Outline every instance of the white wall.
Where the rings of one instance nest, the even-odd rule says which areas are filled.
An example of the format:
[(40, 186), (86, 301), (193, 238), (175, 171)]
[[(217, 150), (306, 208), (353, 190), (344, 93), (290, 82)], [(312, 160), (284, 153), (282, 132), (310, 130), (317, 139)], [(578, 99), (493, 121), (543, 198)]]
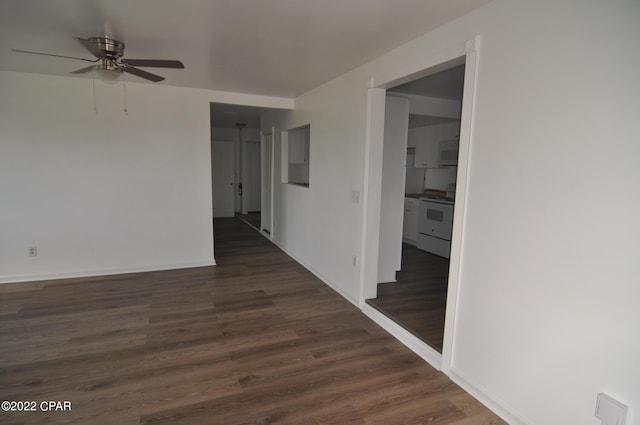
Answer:
[[(0, 72), (0, 282), (172, 268), (213, 264), (209, 102), (242, 103), (257, 106), (292, 107), (292, 102), (286, 99), (126, 82), (128, 115), (123, 113), (123, 92), (121, 84), (107, 84), (96, 80), (96, 101), (98, 113), (94, 113), (91, 79)], [(38, 257), (27, 257), (29, 246), (38, 246)]]
[(639, 110), (640, 91), (635, 70), (640, 66), (636, 45), (640, 37), (640, 5), (637, 1), (507, 2), (495, 2), (479, 12), (477, 20), (469, 20), (483, 35), (479, 64), (479, 74), (461, 288), (454, 359), (456, 372), (533, 424), (599, 424), (593, 413), (597, 392), (606, 392), (631, 407), (627, 424), (640, 423), (640, 341), (638, 337), (640, 286), (640, 262), (636, 261), (640, 246), (640, 198), (634, 195), (640, 180), (638, 130), (634, 120)]
[(360, 204), (351, 203), (350, 192), (363, 187), (368, 81), (417, 72), (425, 57), (437, 56), (445, 45), (462, 45), (477, 34), (481, 36), (471, 148), (466, 218), (462, 235), (462, 262), (451, 371), (453, 377), (515, 424), (600, 424), (593, 414), (597, 392), (605, 392), (629, 406), (628, 424), (640, 423), (640, 340), (637, 336), (640, 319), (640, 262), (636, 261), (640, 247), (640, 199), (636, 194), (640, 179), (638, 129), (635, 119), (640, 109), (640, 87), (637, 83), (640, 3), (627, 0), (609, 1), (581, 0), (518, 2), (497, 0), (484, 7), (407, 44), (296, 99), (296, 112), (271, 114), (263, 126), (281, 129), (309, 123), (315, 128), (311, 145), (311, 187), (307, 190), (277, 183), (275, 197), (276, 241), (352, 300), (357, 297), (357, 274), (351, 264), (351, 252), (358, 252), (362, 219)]
[[(93, 109), (91, 79), (85, 79), (2, 72), (0, 76), (0, 189), (0, 281), (6, 281), (213, 264), (209, 151), (209, 123), (207, 99), (194, 91), (146, 84), (127, 83), (127, 99), (128, 115), (124, 115), (122, 86), (96, 82), (97, 115)], [(29, 246), (38, 246), (38, 256), (29, 258), (26, 251)]]
[[(261, 118), (262, 131), (267, 133), (275, 126), (274, 149), (274, 173), (276, 177), (273, 196), (274, 202), (274, 225), (271, 233), (274, 241), (352, 302), (357, 302), (359, 290), (358, 284), (361, 229), (361, 203), (352, 203), (352, 190), (362, 195), (364, 166), (363, 158), (366, 118), (366, 93), (364, 80), (347, 75), (338, 78), (296, 99), (296, 110), (284, 112), (275, 110), (265, 112)], [(309, 188), (281, 183), (281, 131), (306, 125), (311, 124), (309, 163)], [(352, 264), (355, 255), (357, 265)]]

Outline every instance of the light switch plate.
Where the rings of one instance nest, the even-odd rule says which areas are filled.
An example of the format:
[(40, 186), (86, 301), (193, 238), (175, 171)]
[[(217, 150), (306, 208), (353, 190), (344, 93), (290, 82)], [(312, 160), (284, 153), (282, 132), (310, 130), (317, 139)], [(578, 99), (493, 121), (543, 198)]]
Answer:
[(602, 421), (603, 424), (610, 425), (624, 425), (626, 420), (627, 407), (621, 403), (607, 395), (601, 392), (597, 397), (595, 416)]

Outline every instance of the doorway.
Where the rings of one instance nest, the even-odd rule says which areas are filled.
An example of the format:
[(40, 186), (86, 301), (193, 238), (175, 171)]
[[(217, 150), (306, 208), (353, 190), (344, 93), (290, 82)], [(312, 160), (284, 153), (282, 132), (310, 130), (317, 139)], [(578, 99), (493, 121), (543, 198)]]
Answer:
[[(458, 289), (462, 256), (462, 243), (465, 219), (473, 104), (475, 91), (479, 37), (463, 42), (458, 42), (441, 48), (432, 55), (425, 55), (409, 69), (398, 66), (394, 69), (381, 70), (371, 76), (368, 96), (366, 160), (365, 196), (360, 278), (360, 302), (363, 312), (392, 334), (400, 341), (433, 366), (448, 375), (451, 371), (455, 326), (456, 309), (458, 305)], [(449, 69), (464, 64), (464, 91), (460, 113), (460, 131), (455, 198), (455, 212), (453, 217), (444, 326), (444, 336), (441, 353), (369, 304), (364, 300), (378, 298), (378, 277), (376, 271), (380, 253), (379, 243), (382, 227), (381, 217), (384, 128), (385, 100), (388, 89)]]
[[(366, 301), (441, 354), (443, 346), (450, 249), (452, 214), (445, 214), (442, 219), (446, 221), (446, 231), (438, 233), (438, 237), (426, 232), (422, 223), (429, 211), (436, 215), (444, 210), (453, 211), (455, 204), (454, 197), (457, 173), (457, 155), (444, 161), (438, 158), (440, 143), (459, 142), (460, 118), (464, 81), (464, 63), (421, 78), (387, 89), (385, 120), (380, 241), (380, 254), (377, 297)], [(430, 209), (422, 206), (427, 200), (441, 203)], [(392, 207), (395, 213), (394, 218), (388, 219)], [(404, 186), (394, 180), (404, 179)], [(395, 262), (383, 268), (388, 261)], [(399, 110), (398, 103), (405, 107)]]
[[(226, 195), (224, 205), (228, 203), (228, 191), (233, 194), (232, 212), (226, 207), (223, 212), (225, 217), (237, 216), (269, 238), (273, 232), (273, 150), (275, 127), (266, 133), (261, 132), (261, 115), (274, 108), (234, 104), (210, 102), (210, 117), (212, 140), (212, 169), (214, 208), (214, 217), (218, 212), (218, 207), (223, 201), (216, 199), (224, 195), (217, 193), (216, 180), (224, 182), (228, 179), (217, 176), (224, 171), (219, 169), (231, 167), (233, 171), (232, 184), (220, 186), (220, 190)], [(214, 152), (218, 150), (216, 144), (222, 141), (230, 141), (233, 145), (233, 150), (225, 149), (216, 156), (221, 164), (214, 163)]]
[[(240, 105), (210, 102), (210, 111), (211, 137), (212, 143), (212, 164), (214, 211), (214, 217), (232, 217), (236, 215), (250, 217), (256, 216), (259, 228), (261, 201), (261, 179), (260, 118), (261, 108)], [(220, 174), (227, 173), (232, 169), (232, 177), (229, 184), (228, 174), (223, 178)], [(232, 197), (232, 202), (229, 208), (229, 191)]]

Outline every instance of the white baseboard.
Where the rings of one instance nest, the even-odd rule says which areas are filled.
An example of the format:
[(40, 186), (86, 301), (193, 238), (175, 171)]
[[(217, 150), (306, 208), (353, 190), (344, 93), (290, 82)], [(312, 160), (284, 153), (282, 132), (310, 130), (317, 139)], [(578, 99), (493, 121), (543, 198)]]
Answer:
[(205, 262), (200, 262), (144, 266), (138, 267), (95, 270), (89, 270), (60, 273), (21, 275), (0, 277), (0, 284), (34, 281), (39, 281), (63, 279), (112, 275), (158, 271), (190, 268), (210, 266), (216, 265), (215, 260)]
[(350, 295), (345, 292), (338, 286), (315, 269), (310, 265), (304, 261), (288, 250), (282, 245), (274, 238), (270, 238), (272, 243), (277, 246), (289, 256), (304, 267), (324, 283), (335, 291), (347, 300), (357, 307), (360, 308), (357, 300)]
[(362, 307), (362, 311), (370, 318), (411, 350), (437, 370), (441, 370), (442, 366), (442, 355), (434, 349), (391, 319), (370, 305), (365, 303)]
[(488, 391), (475, 385), (461, 373), (452, 368), (449, 378), (453, 381), (506, 422), (511, 425), (534, 425), (530, 421), (523, 419), (523, 416), (506, 407), (507, 404)]

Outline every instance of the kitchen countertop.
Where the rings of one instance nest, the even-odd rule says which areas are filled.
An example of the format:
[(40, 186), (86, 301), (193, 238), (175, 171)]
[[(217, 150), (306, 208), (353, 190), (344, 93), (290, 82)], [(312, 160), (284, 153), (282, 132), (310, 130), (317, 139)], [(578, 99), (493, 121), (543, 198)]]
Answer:
[(423, 200), (430, 200), (443, 203), (452, 204), (454, 203), (454, 199), (445, 197), (444, 195), (438, 195), (430, 193), (409, 193), (405, 194), (405, 198), (406, 197)]
[(404, 197), (408, 197), (418, 199), (425, 196), (424, 195), (423, 193), (408, 193), (404, 195), (406, 196)]
[(422, 201), (432, 201), (436, 203), (439, 203), (453, 205), (455, 201), (451, 198), (439, 197), (428, 196), (424, 196), (419, 198)]

